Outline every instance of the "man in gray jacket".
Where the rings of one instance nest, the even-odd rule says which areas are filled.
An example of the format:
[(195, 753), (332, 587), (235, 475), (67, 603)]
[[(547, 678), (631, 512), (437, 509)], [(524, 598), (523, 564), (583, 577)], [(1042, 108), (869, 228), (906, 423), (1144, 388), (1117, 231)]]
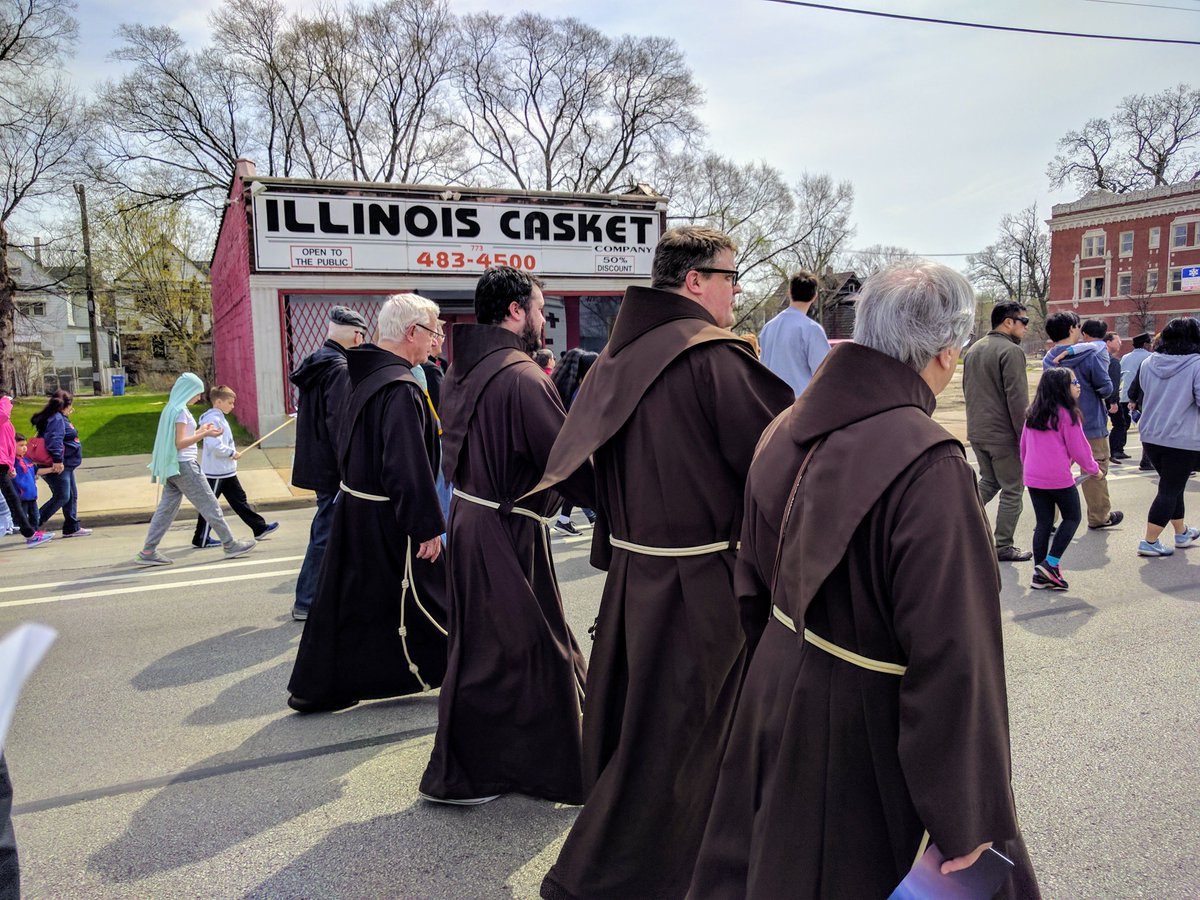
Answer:
[(963, 386), (967, 418), (967, 434), (980, 469), (980, 492), (984, 505), (1000, 493), (994, 533), (997, 558), (1002, 561), (1029, 561), (1033, 554), (1014, 545), (1014, 534), (1022, 509), (1024, 485), (1019, 445), (1029, 398), (1026, 358), (1020, 346), (1029, 322), (1025, 307), (1016, 301), (1003, 301), (994, 307), (991, 314), (991, 331), (968, 349), (964, 356)]

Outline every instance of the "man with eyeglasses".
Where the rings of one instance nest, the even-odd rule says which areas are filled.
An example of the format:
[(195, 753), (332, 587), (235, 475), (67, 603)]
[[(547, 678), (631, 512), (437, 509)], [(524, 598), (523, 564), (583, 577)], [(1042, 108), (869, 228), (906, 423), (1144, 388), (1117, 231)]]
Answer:
[(1015, 530), (1023, 507), (1023, 469), (1020, 456), (1020, 438), (1029, 402), (1028, 378), (1025, 353), (1020, 347), (1029, 323), (1025, 306), (1012, 300), (996, 304), (991, 313), (991, 331), (971, 346), (963, 356), (963, 388), (966, 411), (968, 439), (978, 462), (980, 477), (979, 488), (984, 505), (999, 493), (1000, 498), (995, 520), (994, 535), (997, 558), (1001, 561), (1024, 562), (1032, 559), (1032, 553), (1014, 545)]
[(800, 395), (811, 380), (817, 368), (830, 350), (828, 339), (821, 325), (808, 314), (817, 294), (819, 280), (812, 272), (802, 270), (791, 277), (789, 284), (790, 305), (764, 325), (759, 337), (762, 347), (762, 362), (791, 386), (796, 396)]
[(337, 438), (341, 431), (342, 416), (348, 401), (351, 388), (346, 355), (348, 349), (361, 345), (366, 340), (367, 322), (360, 313), (339, 304), (330, 311), (327, 337), (322, 346), (303, 360), (289, 378), (298, 391), (296, 438), (292, 474), (292, 485), (316, 492), (317, 507), (310, 529), (310, 539), (298, 578), (292, 616), (295, 621), (305, 621), (312, 603), (332, 521), (332, 504), (338, 490)]
[[(708, 227), (684, 226), (664, 232), (654, 252), (651, 287), (627, 288), (608, 344), (580, 388), (536, 490), (559, 484), (569, 503), (593, 507), (598, 516), (592, 539), (592, 563), (608, 571), (595, 629), (583, 715), (583, 783), (587, 801), (540, 890), (544, 898), (682, 898), (686, 892), (704, 828), (735, 703), (749, 654), (733, 582), (734, 561), (740, 533), (745, 479), (758, 439), (771, 420), (794, 401), (794, 391), (757, 360), (750, 345), (729, 330), (739, 286), (732, 238)], [(570, 481), (592, 459), (595, 495)]]

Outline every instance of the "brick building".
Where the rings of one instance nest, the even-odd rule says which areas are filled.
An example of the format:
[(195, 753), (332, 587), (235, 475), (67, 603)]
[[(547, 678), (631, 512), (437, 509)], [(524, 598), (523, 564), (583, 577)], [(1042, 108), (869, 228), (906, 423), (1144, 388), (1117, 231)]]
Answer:
[(1053, 206), (1050, 220), (1051, 252), (1048, 311), (1073, 310), (1083, 318), (1104, 318), (1113, 330), (1126, 337), (1144, 331), (1158, 331), (1174, 316), (1200, 313), (1200, 290), (1184, 291), (1182, 269), (1200, 264), (1200, 179), (1188, 182), (1121, 194), (1097, 190), (1074, 202)]
[[(253, 162), (238, 160), (211, 264), (212, 334), (216, 381), (232, 385), (238, 394), (238, 418), (252, 433), (264, 434), (283, 422), (297, 400), (286, 374), (324, 341), (331, 307), (341, 303), (362, 313), (373, 330), (378, 309), (389, 294), (413, 291), (436, 302), (447, 325), (473, 321), (474, 286), (487, 265), (502, 263), (529, 270), (545, 279), (546, 344), (558, 354), (571, 347), (602, 348), (607, 341), (621, 296), (628, 284), (648, 284), (653, 251), (665, 226), (666, 201), (641, 186), (626, 194), (598, 195), (327, 181), (258, 177)], [(271, 444), (290, 444), (292, 429), (285, 429)]]

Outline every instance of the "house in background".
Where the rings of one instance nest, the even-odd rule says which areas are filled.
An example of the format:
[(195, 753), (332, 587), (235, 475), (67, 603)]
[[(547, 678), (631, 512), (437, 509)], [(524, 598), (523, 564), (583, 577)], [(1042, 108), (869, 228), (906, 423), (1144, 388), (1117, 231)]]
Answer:
[[(56, 267), (44, 266), (32, 255), (19, 248), (10, 247), (8, 251), (9, 270), (17, 286), (14, 315), (15, 371), (16, 390), (19, 394), (32, 395), (47, 393), (60, 388), (75, 393), (90, 393), (92, 388), (92, 350), (85, 291), (82, 276)], [(102, 386), (106, 393), (111, 390), (111, 375), (118, 370), (112, 327), (100, 318), (97, 323)]]
[[(831, 340), (852, 338), (854, 322), (854, 302), (863, 282), (852, 271), (836, 273), (827, 270), (821, 280), (819, 315), (816, 304), (810, 312), (826, 332), (827, 338)], [(788, 279), (784, 279), (772, 294), (762, 302), (757, 310), (744, 321), (742, 330), (758, 331), (790, 302)], [(753, 318), (755, 327), (749, 327)]]
[(1200, 265), (1200, 179), (1182, 183), (1119, 194), (1097, 190), (1072, 203), (1054, 205), (1048, 222), (1051, 235), (1051, 258), (1048, 303), (1050, 313), (1069, 309), (1084, 318), (1103, 318), (1113, 330), (1126, 337), (1143, 331), (1158, 332), (1172, 317), (1200, 312), (1200, 290), (1184, 291), (1183, 268)]
[(105, 307), (115, 314), (122, 362), (131, 384), (149, 383), (157, 387), (168, 387), (182, 371), (193, 371), (207, 381), (211, 380), (213, 365), (211, 296), (208, 264), (194, 260), (169, 241), (162, 240), (114, 278), (106, 291)]

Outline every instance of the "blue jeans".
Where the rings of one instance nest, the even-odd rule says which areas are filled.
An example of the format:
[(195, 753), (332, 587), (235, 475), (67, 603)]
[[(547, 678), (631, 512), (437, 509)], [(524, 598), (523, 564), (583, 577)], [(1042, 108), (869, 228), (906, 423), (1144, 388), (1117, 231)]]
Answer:
[(72, 534), (81, 528), (77, 516), (77, 492), (74, 468), (68, 468), (57, 474), (47, 471), (42, 474), (43, 479), (52, 492), (52, 498), (40, 507), (40, 521), (45, 524), (60, 508), (63, 512), (64, 524), (62, 531), (64, 535)]
[(317, 584), (331, 529), (333, 514), (333, 503), (337, 492), (317, 492), (317, 509), (311, 524), (309, 543), (296, 584), (295, 611), (308, 611), (311, 607), (317, 588)]

